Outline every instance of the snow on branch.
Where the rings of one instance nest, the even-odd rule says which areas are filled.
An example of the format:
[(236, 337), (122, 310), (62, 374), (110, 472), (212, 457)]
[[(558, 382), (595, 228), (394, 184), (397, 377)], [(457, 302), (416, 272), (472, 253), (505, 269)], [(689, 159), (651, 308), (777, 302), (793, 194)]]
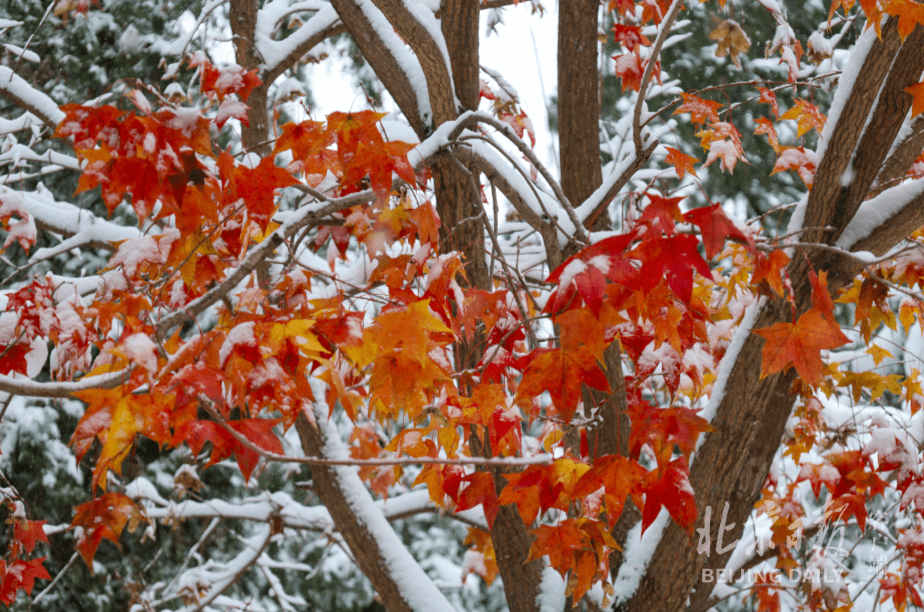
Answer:
[(48, 95), (33, 87), (26, 81), (16, 74), (8, 67), (0, 65), (0, 94), (21, 108), (31, 113), (47, 125), (54, 127), (63, 120), (65, 116), (58, 106)]
[[(336, 29), (341, 26), (338, 15), (331, 5), (316, 6), (312, 9), (307, 8), (301, 9), (318, 11), (294, 32), (282, 40), (275, 40), (273, 36), (279, 25), (280, 17), (277, 10), (273, 10), (278, 2), (268, 4), (258, 12), (257, 23), (255, 30), (255, 43), (260, 57), (264, 58), (262, 66), (264, 82), (271, 82), (294, 62), (324, 40), (334, 34)], [(287, 6), (286, 13), (292, 12), (292, 8)], [(320, 3), (309, 3), (315, 5), (320, 5)]]
[[(343, 533), (347, 539), (366, 543), (376, 550), (382, 576), (410, 610), (417, 612), (453, 612), (454, 608), (409, 552), (374, 501), (354, 469), (344, 466), (330, 466), (323, 468), (328, 485), (334, 488), (330, 493), (342, 499), (348, 509), (350, 516), (335, 515), (336, 522), (344, 521), (355, 530), (351, 533)], [(338, 433), (328, 420), (328, 408), (325, 401), (317, 401), (313, 407), (313, 419), (316, 425), (302, 422), (299, 428), (316, 427), (317, 441), (321, 444), (320, 454), (328, 459), (341, 460), (349, 459), (349, 455)], [(320, 398), (325, 396), (319, 388), (315, 395)], [(320, 387), (320, 381), (313, 380), (314, 386)], [(383, 585), (374, 585), (381, 590)]]
[(889, 223), (904, 209), (910, 205), (920, 207), (920, 201), (924, 195), (924, 179), (917, 179), (894, 187), (885, 191), (874, 198), (862, 203), (852, 219), (837, 241), (836, 246), (845, 250), (850, 250), (862, 240), (869, 237), (878, 229)]

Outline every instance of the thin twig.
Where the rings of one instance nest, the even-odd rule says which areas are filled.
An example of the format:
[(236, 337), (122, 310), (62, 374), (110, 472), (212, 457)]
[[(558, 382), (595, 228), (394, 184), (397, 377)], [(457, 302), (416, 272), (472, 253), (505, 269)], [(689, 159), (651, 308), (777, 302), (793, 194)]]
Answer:
[(451, 458), (427, 457), (404, 457), (369, 459), (325, 459), (310, 457), (291, 457), (270, 452), (256, 445), (229, 425), (226, 419), (216, 411), (208, 398), (200, 394), (201, 405), (232, 437), (247, 448), (269, 461), (288, 463), (312, 465), (375, 466), (430, 464), (443, 465), (523, 466), (536, 465), (550, 465), (553, 461), (552, 456), (547, 456), (528, 458), (505, 458), (487, 459), (475, 457)]
[(685, 0), (674, 0), (666, 17), (662, 22), (656, 41), (649, 56), (639, 89), (633, 116), (633, 139), (636, 151), (642, 151), (641, 127), (641, 117), (642, 109), (655, 66), (662, 47), (669, 34), (674, 21)]
[(51, 591), (53, 587), (57, 584), (78, 557), (79, 553), (75, 552), (61, 571), (57, 574), (53, 580), (32, 602), (33, 606), (39, 604), (46, 594)]

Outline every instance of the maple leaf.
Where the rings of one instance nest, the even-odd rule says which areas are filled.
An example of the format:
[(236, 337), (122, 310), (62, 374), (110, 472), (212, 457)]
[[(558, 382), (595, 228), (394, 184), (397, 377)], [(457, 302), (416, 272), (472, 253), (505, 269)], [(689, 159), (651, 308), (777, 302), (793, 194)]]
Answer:
[(581, 386), (585, 385), (603, 391), (609, 390), (609, 385), (594, 356), (588, 350), (536, 349), (531, 356), (529, 364), (525, 369), (522, 380), (518, 388), (515, 402), (528, 410), (534, 398), (548, 392), (557, 411), (566, 421), (571, 421), (581, 394)]
[(701, 125), (707, 122), (718, 122), (719, 118), (716, 109), (721, 108), (723, 104), (709, 100), (705, 100), (693, 94), (680, 93), (684, 103), (671, 114), (690, 113), (692, 122), (697, 125)]
[(888, 14), (897, 16), (899, 18), (898, 25), (898, 30), (902, 43), (910, 35), (917, 25), (924, 27), (924, 6), (917, 2), (910, 0), (885, 0), (883, 3), (883, 11)]
[(712, 258), (722, 251), (726, 238), (738, 241), (748, 246), (750, 251), (755, 252), (754, 238), (748, 233), (739, 228), (725, 213), (720, 204), (694, 209), (683, 215), (683, 220), (696, 225), (700, 228), (707, 257)]
[(709, 154), (703, 167), (707, 167), (717, 160), (721, 160), (721, 167), (723, 171), (733, 172), (736, 165), (739, 160), (748, 164), (740, 144), (733, 140), (720, 140), (709, 143)]
[(814, 129), (821, 135), (827, 118), (819, 111), (818, 107), (805, 100), (796, 98), (795, 103), (796, 105), (792, 107), (785, 113), (779, 117), (782, 120), (797, 120), (797, 137), (801, 137), (807, 132)]
[(494, 480), (491, 474), (484, 472), (476, 472), (461, 479), (461, 482), (469, 484), (459, 492), (457, 502), (457, 511), (467, 510), (482, 505), (489, 530), (492, 529), (499, 509), (498, 500)]
[(615, 72), (621, 79), (621, 87), (623, 92), (628, 90), (639, 91), (645, 68), (641, 59), (636, 53), (627, 53), (613, 56)]
[(916, 117), (924, 112), (924, 82), (921, 82), (904, 89), (903, 91), (908, 93), (913, 96), (914, 100), (913, 101), (911, 113), (912, 113), (912, 118)]
[(634, 53), (641, 45), (650, 46), (651, 42), (642, 32), (642, 28), (638, 26), (629, 26), (617, 23), (613, 27), (615, 43), (622, 43), (630, 53)]
[(663, 279), (667, 279), (667, 284), (681, 302), (689, 304), (693, 290), (693, 272), (699, 272), (704, 278), (711, 278), (712, 272), (697, 250), (698, 241), (695, 237), (687, 235), (675, 235), (668, 237), (648, 239), (642, 242), (632, 251), (633, 255), (643, 262), (639, 273), (643, 289), (650, 290)]
[(3, 583), (0, 587), (0, 601), (9, 605), (14, 604), (17, 590), (24, 590), (29, 596), (34, 588), (35, 579), (51, 580), (51, 578), (43, 564), (47, 557), (41, 557), (26, 560), (22, 559), (16, 559), (7, 566), (4, 560), (0, 560), (0, 579)]
[[(250, 218), (257, 222), (261, 230), (265, 232), (276, 209), (274, 194), (276, 189), (294, 185), (298, 182), (284, 169), (276, 166), (272, 155), (261, 159), (257, 167), (252, 169), (244, 165), (234, 165), (231, 171), (229, 195), (229, 200), (233, 202), (242, 198)], [(223, 153), (223, 157), (229, 154)]]
[(780, 595), (779, 590), (784, 588), (773, 580), (772, 575), (768, 576), (765, 583), (762, 575), (756, 575), (755, 578), (760, 576), (760, 580), (755, 580), (756, 584), (752, 588), (752, 600), (756, 600), (758, 604), (757, 612), (780, 612)]
[(685, 199), (684, 197), (664, 198), (652, 193), (646, 193), (646, 197), (651, 201), (643, 210), (637, 222), (639, 224), (647, 224), (653, 229), (659, 229), (669, 235), (674, 233), (675, 227), (675, 222), (682, 221), (684, 216), (680, 213), (679, 203)]
[(209, 62), (204, 53), (194, 53), (190, 63), (191, 67), (200, 67), (200, 89), (204, 94), (217, 97), (218, 101), (223, 101), (226, 96), (233, 93), (239, 95), (242, 101), (246, 101), (253, 89), (263, 84), (257, 75), (258, 69), (248, 71), (235, 63), (221, 68), (217, 68)]
[(572, 302), (576, 290), (596, 316), (599, 316), (605, 291), (607, 278), (628, 287), (632, 287), (637, 283), (638, 272), (626, 256), (625, 251), (634, 239), (634, 234), (623, 234), (604, 239), (584, 249), (564, 262), (549, 275), (545, 282), (559, 284), (558, 288), (544, 308), (544, 312), (559, 312)]
[(641, 492), (647, 473), (645, 469), (634, 459), (615, 455), (608, 455), (603, 457), (599, 457), (589, 469), (583, 475), (573, 490), (574, 497), (588, 497), (603, 487), (607, 518), (611, 526), (615, 524), (623, 510), (626, 499)]
[(688, 173), (695, 177), (697, 176), (692, 164), (700, 160), (694, 157), (686, 155), (678, 150), (671, 147), (665, 147), (669, 153), (665, 158), (665, 163), (670, 164), (674, 166), (679, 178), (683, 178), (686, 173)]
[(758, 101), (758, 103), (765, 103), (770, 105), (772, 113), (775, 117), (779, 115), (779, 108), (775, 93), (770, 89), (763, 87), (756, 87), (760, 94)]
[(760, 251), (756, 252), (755, 259), (754, 269), (751, 280), (751, 284), (757, 284), (765, 281), (778, 295), (782, 297), (785, 291), (784, 284), (780, 274), (785, 272), (786, 267), (789, 262), (789, 256), (782, 250), (775, 250), (766, 255)]
[(102, 540), (107, 539), (119, 546), (119, 538), (127, 525), (132, 532), (141, 521), (148, 522), (142, 507), (124, 494), (112, 492), (80, 505), (75, 510), (75, 516), (71, 524), (71, 529), (79, 528), (83, 530), (77, 540), (77, 548), (92, 573), (95, 553)]
[(675, 522), (692, 536), (694, 527), (698, 514), (696, 507), (693, 490), (689, 482), (689, 470), (686, 458), (680, 457), (669, 463), (663, 471), (655, 470), (649, 473), (644, 489), (645, 493), (644, 507), (642, 511), (642, 529), (643, 533), (656, 519), (662, 507), (666, 508)]
[(14, 540), (18, 541), (25, 549), (26, 553), (32, 553), (38, 541), (49, 542), (43, 528), (44, 524), (48, 521), (16, 520), (14, 518)]
[(809, 384), (815, 386), (821, 382), (822, 370), (821, 350), (834, 349), (850, 341), (841, 331), (839, 326), (831, 321), (830, 314), (826, 314), (816, 308), (812, 308), (799, 317), (796, 323), (779, 323), (753, 332), (767, 339), (762, 352), (761, 379), (794, 366), (802, 379)]
[(778, 158), (771, 173), (771, 175), (781, 171), (795, 171), (808, 188), (811, 191), (818, 162), (817, 154), (813, 151), (807, 150), (803, 147), (780, 147), (778, 151)]
[(564, 575), (568, 569), (575, 566), (575, 554), (584, 549), (587, 538), (585, 533), (580, 528), (580, 519), (567, 519), (556, 525), (542, 525), (532, 532), (536, 536), (531, 547), (526, 562), (549, 555), (550, 565)]
[(632, 421), (632, 429), (629, 440), (630, 451), (632, 455), (638, 456), (644, 443), (650, 445), (659, 463), (663, 465), (671, 458), (675, 445), (686, 458), (691, 454), (701, 433), (713, 431), (712, 426), (704, 419), (697, 414), (697, 410), (683, 407), (661, 408), (646, 402), (631, 402), (628, 413)]
[(738, 23), (731, 19), (727, 19), (709, 33), (709, 39), (719, 42), (715, 53), (717, 57), (721, 58), (727, 55), (730, 57), (737, 68), (741, 70), (741, 64), (739, 54), (744, 53), (746, 54), (751, 45), (750, 40)]
[(861, 372), (859, 373), (847, 371), (842, 373), (842, 379), (838, 382), (838, 387), (850, 387), (852, 396), (855, 402), (859, 402), (864, 388), (870, 389), (870, 401), (876, 401), (887, 390), (896, 395), (900, 395), (901, 391), (901, 385), (899, 382), (900, 375), (894, 374), (883, 376), (871, 371)]

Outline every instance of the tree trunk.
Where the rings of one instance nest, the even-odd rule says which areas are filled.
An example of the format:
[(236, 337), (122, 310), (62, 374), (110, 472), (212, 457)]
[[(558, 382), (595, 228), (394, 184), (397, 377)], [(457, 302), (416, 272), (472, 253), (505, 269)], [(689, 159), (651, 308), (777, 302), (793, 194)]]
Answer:
[[(229, 14), (236, 54), (237, 63), (248, 70), (258, 69), (262, 62), (253, 43), (257, 20), (258, 0), (231, 0)], [(270, 83), (265, 83), (253, 89), (247, 101), (249, 107), (248, 114), (249, 125), (242, 125), (242, 142), (245, 149), (263, 156), (268, 155), (272, 148), (269, 138), (268, 90)]]
[[(873, 43), (828, 141), (806, 209), (802, 242), (814, 241), (831, 244), (840, 236), (862, 202), (880, 169), (912, 101), (895, 94), (910, 80), (915, 83), (924, 68), (924, 28), (918, 26), (903, 44), (899, 43), (894, 17), (883, 27), (882, 38)], [(725, 546), (740, 538), (776, 454), (795, 400), (791, 392), (796, 373), (792, 370), (760, 380), (763, 339), (750, 333), (736, 355), (730, 348), (726, 359), (732, 359), (724, 387), (713, 390), (719, 401), (712, 423), (716, 430), (706, 435), (691, 467), (690, 482), (697, 495), (699, 514), (697, 525), (702, 525), (705, 508), (712, 507), (712, 517), (721, 517), (727, 501), (729, 508), (722, 540)], [(712, 519), (710, 527), (711, 554), (697, 554), (696, 541), (672, 522), (668, 525), (643, 579), (627, 608), (630, 612), (673, 612), (705, 609), (714, 584), (702, 582), (702, 571), (725, 568), (732, 550), (719, 554), (716, 549), (721, 519)], [(789, 269), (798, 314), (810, 305), (809, 264), (815, 271), (830, 270), (829, 289), (833, 292), (848, 283), (857, 272), (856, 265), (847, 266), (839, 255), (819, 250), (807, 252), (808, 259), (796, 252)], [(761, 306), (752, 328), (758, 329), (793, 319), (790, 305), (780, 299)], [(842, 184), (842, 176), (851, 167), (854, 179)], [(880, 234), (877, 253), (887, 249)], [(894, 242), (908, 235), (891, 233)], [(919, 212), (909, 223), (921, 221)], [(744, 326), (737, 333), (748, 334)]]
[[(558, 53), (558, 121), (561, 164), (561, 187), (568, 198), (575, 207), (585, 201), (602, 182), (599, 140), (600, 101), (598, 59), (598, 0), (562, 0), (559, 10)], [(609, 224), (604, 210), (600, 228)]]

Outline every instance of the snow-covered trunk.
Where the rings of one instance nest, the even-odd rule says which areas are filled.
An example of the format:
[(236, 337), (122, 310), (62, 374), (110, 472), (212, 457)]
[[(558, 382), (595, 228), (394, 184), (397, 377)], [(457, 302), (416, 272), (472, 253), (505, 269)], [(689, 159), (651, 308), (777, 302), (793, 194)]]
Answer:
[[(861, 39), (851, 60), (854, 70), (844, 78), (833, 107), (821, 147), (822, 159), (808, 203), (796, 215), (797, 230), (806, 229), (799, 241), (831, 244), (849, 223), (878, 175), (912, 101), (893, 94), (908, 78), (918, 79), (924, 66), (924, 28), (919, 27), (901, 44), (893, 21), (884, 26), (881, 40), (869, 33), (866, 46)], [(716, 431), (707, 434), (691, 466), (690, 481), (697, 494), (698, 526), (703, 526), (705, 508), (712, 508), (712, 517), (722, 516), (726, 501), (730, 506), (724, 522), (712, 520), (705, 538), (717, 543), (720, 529), (725, 543), (739, 539), (767, 476), (796, 398), (790, 393), (796, 375), (793, 370), (760, 380), (763, 339), (750, 333), (737, 350), (728, 350), (721, 368), (728, 372), (725, 385), (716, 385), (716, 408), (712, 423)], [(707, 610), (713, 585), (702, 582), (704, 571), (725, 568), (734, 546), (720, 554), (713, 545), (709, 554), (699, 554), (696, 540), (672, 522), (666, 529), (635, 592), (616, 595), (633, 598), (621, 608), (633, 612), (677, 612), (681, 610)], [(829, 251), (813, 250), (795, 256), (789, 270), (798, 313), (807, 309), (812, 301), (808, 277), (809, 265), (816, 271), (830, 270), (829, 288), (832, 292), (848, 283), (858, 269), (843, 262), (847, 259)], [(752, 330), (792, 319), (791, 305), (776, 299), (761, 307)], [(924, 223), (924, 215), (917, 210), (916, 224)], [(844, 180), (845, 171), (852, 181)]]
[[(372, 498), (353, 467), (343, 466), (312, 466), (312, 475), (315, 491), (329, 512), (355, 563), (371, 582), (383, 604), (389, 612), (452, 612), (454, 608), (414, 559)], [(316, 426), (303, 413), (297, 418), (296, 425), (305, 455), (330, 459), (349, 459), (348, 454), (335, 428), (328, 421), (327, 406), (320, 402), (315, 405), (313, 415)]]

